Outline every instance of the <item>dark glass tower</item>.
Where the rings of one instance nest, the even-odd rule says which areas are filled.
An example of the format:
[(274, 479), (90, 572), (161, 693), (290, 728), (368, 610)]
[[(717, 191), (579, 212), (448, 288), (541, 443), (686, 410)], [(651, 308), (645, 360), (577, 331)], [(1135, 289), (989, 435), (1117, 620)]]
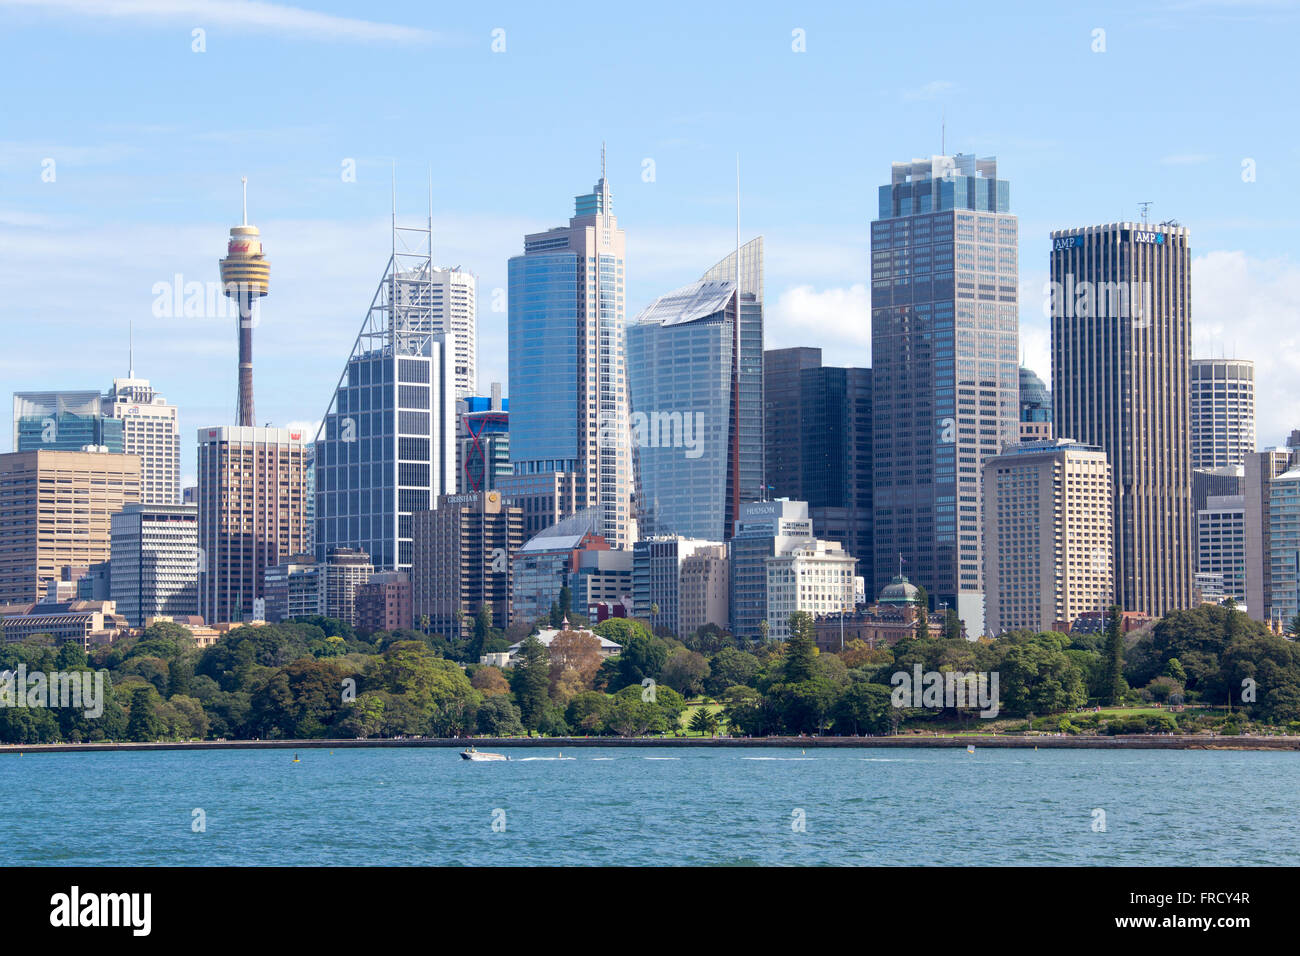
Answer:
[(984, 632), (981, 581), (981, 475), (983, 463), (1005, 444), (1017, 441), (1019, 409), (1017, 220), (1009, 211), (1009, 182), (997, 178), (996, 160), (959, 154), (892, 164), (891, 183), (879, 189), (879, 217), (871, 226), (872, 278), (874, 590), (877, 594), (897, 572), (900, 554), (907, 577), (926, 588), (936, 603), (955, 607), (972, 635)]

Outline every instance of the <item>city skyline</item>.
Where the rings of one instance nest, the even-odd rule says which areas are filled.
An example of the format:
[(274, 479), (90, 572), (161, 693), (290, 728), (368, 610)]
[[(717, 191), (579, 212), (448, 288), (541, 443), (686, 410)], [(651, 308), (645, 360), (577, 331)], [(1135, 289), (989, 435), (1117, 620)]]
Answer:
[[(1079, 222), (1140, 219), (1139, 202), (1151, 199), (1153, 220), (1176, 217), (1193, 230), (1194, 357), (1231, 354), (1257, 361), (1260, 446), (1282, 442), (1300, 391), (1286, 322), (1300, 304), (1290, 281), (1300, 268), (1277, 236), (1297, 210), (1281, 170), (1297, 153), (1293, 132), (1252, 130), (1241, 117), (1200, 132), (1175, 108), (1111, 117), (1117, 136), (1141, 127), (1142, 141), (1118, 152), (1073, 134), (1096, 116), (1095, 107), (1056, 103), (1007, 77), (1061, 66), (1033, 49), (977, 78), (901, 64), (851, 9), (786, 23), (767, 13), (740, 27), (739, 39), (770, 63), (766, 103), (690, 113), (670, 106), (682, 81), (652, 69), (649, 95), (624, 79), (610, 80), (634, 99), (614, 115), (563, 120), (559, 147), (522, 164), (491, 146), (503, 133), (476, 124), (448, 149), (420, 134), (377, 155), (362, 145), (378, 117), (357, 101), (390, 71), (437, 58), (430, 70), (463, 70), (470, 110), (571, 41), (529, 10), (503, 11), (506, 51), (492, 54), (494, 23), (468, 24), (452, 37), (426, 36), (418, 7), (397, 5), (386, 13), (400, 25), (359, 42), (328, 31), (295, 30), (293, 7), (280, 28), (212, 21), (203, 54), (191, 51), (191, 25), (165, 15), (73, 20), (57, 2), (45, 13), (0, 2), (4, 48), (17, 73), (51, 79), (22, 44), (29, 32), (56, 30), (76, 66), (36, 97), (17, 97), (15, 122), (31, 139), (0, 145), (7, 199), (0, 206), (0, 238), (13, 252), (9, 312), (19, 345), (0, 365), (15, 390), (87, 388), (128, 369), (128, 323), (135, 322), (136, 368), (181, 410), (183, 475), (194, 478), (194, 427), (234, 419), (231, 336), (226, 318), (193, 320), (187, 329), (152, 313), (155, 283), (214, 280), (221, 236), (238, 214), (237, 178), (249, 176), (250, 206), (276, 263), (277, 283), (257, 330), (257, 390), (261, 421), (308, 426), (321, 413), (299, 397), (296, 381), (329, 382), (373, 288), (373, 263), (387, 245), (395, 165), (398, 218), (425, 208), (433, 179), (435, 260), (479, 275), (479, 382), (505, 381), (505, 313), (492, 308), (519, 236), (551, 225), (554, 198), (592, 180), (599, 141), (609, 141), (610, 177), (629, 236), (628, 314), (636, 314), (661, 290), (686, 284), (733, 232), (735, 154), (741, 154), (742, 228), (767, 240), (767, 347), (815, 345), (844, 352), (841, 365), (870, 366), (866, 246), (877, 167), (947, 149), (996, 154), (1015, 186), (1020, 228), (1021, 350), (1037, 375), (1048, 378), (1047, 321), (1041, 314), (1050, 230)], [(1211, 3), (1174, 22), (1116, 8), (1091, 20), (1060, 13), (1034, 18), (1069, 52), (1064, 64), (1103, 100), (1124, 88), (1154, 58), (1219, 42), (1219, 33), (1250, 33), (1255, 55), (1213, 79), (1191, 76), (1187, 93), (1208, 110), (1247, 95), (1263, 110), (1282, 103), (1267, 24), (1292, 13), (1248, 6), (1227, 18)], [(257, 125), (197, 120), (192, 107), (216, 96), (216, 83), (278, 44), (339, 104), (328, 127), (293, 123), (296, 93), (272, 89)], [(188, 89), (105, 110), (101, 96), (130, 103), (142, 69), (116, 59), (174, 47), (172, 69), (195, 71)], [(826, 72), (860, 69), (848, 54), (857, 40), (879, 53), (880, 74), (867, 74), (857, 103), (815, 81)], [(355, 57), (376, 68), (353, 95), (305, 57)], [(45, 353), (19, 310), (39, 309), (45, 326), (87, 341), (85, 354)], [(818, 133), (817, 149), (777, 141), (761, 118), (793, 117)], [(871, 137), (827, 123), (847, 110), (870, 119)], [(619, 20), (607, 42), (643, 58), (653, 44), (634, 44)], [(103, 81), (75, 103), (64, 95), (96, 64)], [(996, 89), (1021, 118), (1011, 123), (980, 103)], [(59, 274), (75, 269), (81, 281), (51, 285), (50, 249), (60, 249)], [(714, 15), (705, 13), (699, 34), (672, 41), (707, 46)], [(935, 63), (960, 32), (942, 28), (934, 40)], [(1065, 159), (1088, 167), (1086, 180), (1058, 175)], [(1092, 52), (1098, 23), (1107, 31), (1106, 52)], [(794, 29), (806, 30), (806, 53), (791, 50)], [(41, 182), (45, 158), (55, 161), (56, 180)], [(388, 105), (377, 113), (399, 119), (410, 108)], [(1247, 158), (1258, 163), (1255, 181), (1242, 180)], [(522, 110), (512, 136), (536, 123)], [(355, 183), (342, 179), (347, 159), (355, 161)], [(875, 27), (898, 28), (888, 11)], [(54, 99), (67, 111), (34, 106)]]

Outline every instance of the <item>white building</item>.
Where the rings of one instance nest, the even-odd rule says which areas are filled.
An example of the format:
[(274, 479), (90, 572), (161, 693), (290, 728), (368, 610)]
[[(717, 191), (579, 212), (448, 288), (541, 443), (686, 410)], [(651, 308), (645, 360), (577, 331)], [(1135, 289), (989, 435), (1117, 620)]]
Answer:
[(1237, 359), (1193, 359), (1191, 363), (1191, 444), (1193, 468), (1212, 468), (1243, 464), (1246, 456), (1254, 452), (1256, 442), (1254, 365), (1252, 361)]
[(107, 396), (108, 414), (123, 422), (124, 453), (136, 455), (141, 459), (141, 502), (145, 504), (181, 504), (180, 436), (177, 407), (170, 404), (152, 388), (149, 380), (132, 377), (115, 378)]
[(785, 640), (790, 637), (789, 620), (791, 614), (802, 611), (817, 615), (854, 611), (858, 588), (855, 576), (856, 559), (843, 550), (839, 542), (812, 539), (799, 541), (789, 548), (766, 558), (768, 639)]
[(458, 266), (450, 268), (434, 268), (432, 285), (434, 332), (445, 332), (454, 337), (453, 356), (453, 376), (455, 396), (459, 398), (477, 394), (476, 352), (477, 348), (476, 313), (476, 276), (472, 273)]
[(118, 610), (133, 627), (143, 627), (146, 619), (159, 616), (187, 616), (197, 614), (198, 579), (197, 509), (195, 505), (130, 503), (111, 517), (110, 595)]
[[(524, 641), (513, 643), (505, 652), (495, 652), (484, 655), (480, 658), (480, 663), (501, 668), (512, 667)], [(600, 643), (599, 654), (601, 658), (608, 658), (617, 655), (622, 649), (621, 645), (598, 635), (589, 630), (580, 628), (572, 632), (596, 638)], [(564, 630), (573, 630), (572, 629), (541, 629), (535, 636), (542, 645), (548, 649), (557, 636)]]

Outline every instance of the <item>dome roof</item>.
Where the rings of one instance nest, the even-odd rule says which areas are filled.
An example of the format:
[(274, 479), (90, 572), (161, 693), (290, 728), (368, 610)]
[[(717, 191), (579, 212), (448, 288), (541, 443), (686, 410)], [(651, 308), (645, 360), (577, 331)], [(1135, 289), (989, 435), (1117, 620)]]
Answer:
[(881, 592), (878, 603), (890, 605), (918, 604), (919, 589), (910, 583), (906, 577), (898, 574)]

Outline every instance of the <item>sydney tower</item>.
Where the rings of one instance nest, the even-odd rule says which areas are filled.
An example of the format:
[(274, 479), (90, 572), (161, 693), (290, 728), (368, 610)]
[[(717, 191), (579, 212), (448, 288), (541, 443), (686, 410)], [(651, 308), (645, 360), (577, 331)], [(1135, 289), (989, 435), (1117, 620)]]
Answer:
[(256, 426), (253, 393), (252, 366), (252, 331), (255, 324), (254, 309), (255, 299), (267, 295), (269, 288), (269, 263), (263, 254), (259, 230), (247, 224), (247, 180), (245, 176), (243, 182), (243, 225), (231, 228), (227, 257), (219, 261), (220, 271), (225, 295), (236, 302), (238, 311), (239, 371), (238, 377), (237, 426)]

